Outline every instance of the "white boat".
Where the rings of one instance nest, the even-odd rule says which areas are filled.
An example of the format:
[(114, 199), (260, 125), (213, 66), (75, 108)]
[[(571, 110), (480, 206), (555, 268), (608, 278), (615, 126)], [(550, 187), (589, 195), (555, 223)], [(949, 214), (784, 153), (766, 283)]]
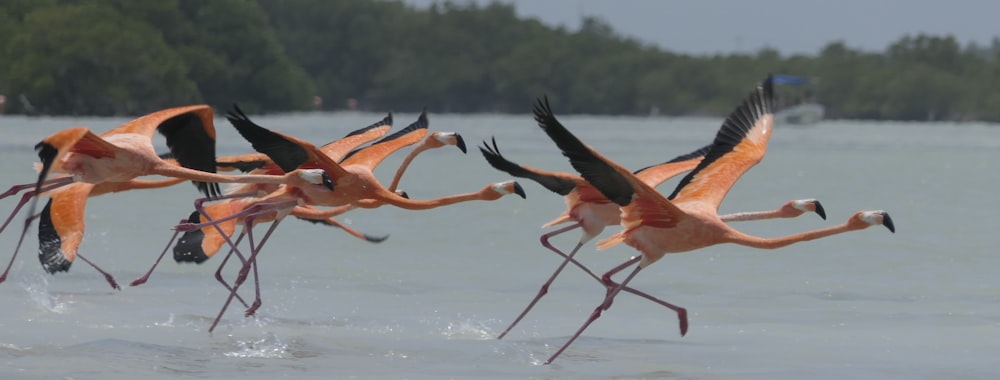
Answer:
[(809, 125), (817, 123), (824, 118), (825, 112), (825, 107), (817, 103), (801, 103), (781, 110), (775, 114), (775, 120), (777, 124), (800, 125)]

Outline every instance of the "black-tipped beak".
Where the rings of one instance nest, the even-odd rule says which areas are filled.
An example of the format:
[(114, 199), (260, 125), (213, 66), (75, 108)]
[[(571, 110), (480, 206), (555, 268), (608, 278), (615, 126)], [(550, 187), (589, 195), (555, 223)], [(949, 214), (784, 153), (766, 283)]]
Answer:
[(817, 200), (818, 201), (814, 201), (815, 211), (816, 214), (820, 216), (823, 220), (827, 219), (825, 211), (823, 207), (819, 201)]
[(334, 191), (334, 185), (332, 180), (328, 174), (324, 171), (322, 174), (322, 179), (323, 185), (329, 189), (329, 190)]
[(456, 133), (455, 132), (455, 137), (457, 142), (456, 145), (461, 151), (464, 155), (467, 151), (466, 145), (463, 138), (460, 134)]
[(398, 194), (401, 197), (406, 199), (410, 199), (410, 198), (407, 192), (403, 191), (399, 191)]
[(887, 228), (893, 233), (895, 233), (895, 227), (892, 219), (891, 218), (888, 213), (883, 212), (882, 215), (882, 224)]
[(521, 185), (517, 182), (515, 180), (514, 185), (514, 193), (522, 197), (522, 199), (526, 199), (526, 195), (524, 190)]

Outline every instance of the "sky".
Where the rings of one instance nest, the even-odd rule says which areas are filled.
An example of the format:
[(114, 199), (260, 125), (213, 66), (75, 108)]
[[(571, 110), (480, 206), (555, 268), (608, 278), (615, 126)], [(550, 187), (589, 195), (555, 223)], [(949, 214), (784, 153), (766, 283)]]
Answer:
[[(703, 55), (738, 52), (753, 53), (765, 47), (776, 49), (784, 55), (800, 54), (815, 55), (830, 42), (841, 41), (851, 48), (878, 53), (905, 35), (927, 34), (942, 37), (952, 35), (963, 45), (972, 42), (988, 47), (994, 38), (1000, 36), (1000, 1), (984, 0), (498, 0), (513, 5), (521, 17), (541, 19), (546, 24), (578, 30), (582, 16), (595, 16), (610, 24), (618, 34), (680, 53)], [(407, 4), (421, 9), (441, 0), (402, 0)], [(450, 0), (458, 5), (473, 2), (485, 5), (495, 0)]]

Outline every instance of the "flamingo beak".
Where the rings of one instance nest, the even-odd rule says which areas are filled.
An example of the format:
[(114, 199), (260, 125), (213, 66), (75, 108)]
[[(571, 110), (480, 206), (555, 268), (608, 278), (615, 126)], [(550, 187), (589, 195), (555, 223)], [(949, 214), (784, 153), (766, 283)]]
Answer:
[(526, 194), (524, 190), (521, 185), (517, 182), (515, 181), (513, 185), (514, 185), (514, 193), (518, 195), (524, 199), (526, 199)]
[(884, 212), (882, 214), (882, 224), (893, 233), (895, 233), (895, 227), (893, 221), (889, 215), (888, 213)]
[(823, 220), (826, 220), (826, 214), (824, 209), (820, 202), (817, 200), (818, 201), (814, 201), (815, 213), (820, 216)]
[(460, 134), (456, 133), (455, 132), (454, 136), (456, 140), (456, 146), (460, 149), (463, 154), (467, 153), (466, 145), (463, 138)]

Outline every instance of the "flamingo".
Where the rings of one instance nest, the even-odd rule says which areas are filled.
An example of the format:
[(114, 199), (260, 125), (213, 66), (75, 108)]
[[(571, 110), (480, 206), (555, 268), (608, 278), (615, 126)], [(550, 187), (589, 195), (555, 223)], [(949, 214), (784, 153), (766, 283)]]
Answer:
[[(353, 149), (358, 145), (362, 144), (386, 132), (377, 135), (367, 133), (374, 127), (391, 126), (391, 115), (380, 122), (351, 133), (344, 138), (323, 146), (319, 149), (333, 160), (344, 160), (344, 164), (363, 164), (372, 169), (392, 153), (406, 146), (414, 144), (427, 134), (426, 116), (419, 118), (417, 122), (367, 147)], [(232, 219), (228, 222), (213, 223), (199, 231), (186, 232), (175, 248), (174, 252), (176, 261), (202, 262), (215, 253), (226, 240), (223, 235), (231, 237), (235, 230), (236, 220)], [(391, 184), (388, 189), (395, 192), (400, 179), (414, 157), (425, 150), (438, 148), (448, 145), (457, 146), (464, 154), (466, 150), (462, 136), (453, 132), (434, 132), (428, 136), (406, 156), (398, 168)], [(382, 242), (387, 237), (375, 237), (358, 233), (341, 224), (332, 218), (356, 207), (349, 205), (327, 210), (318, 210), (310, 206), (296, 206), (290, 214), (307, 221), (340, 227), (352, 235), (373, 242)], [(211, 204), (203, 210), (208, 221), (223, 215), (234, 214), (252, 205), (254, 200), (248, 198), (239, 198), (228, 202)], [(272, 163), (261, 170), (268, 170), (270, 174), (280, 174), (280, 169)], [(238, 194), (253, 191), (246, 186), (261, 186), (252, 184), (248, 184), (233, 192)], [(198, 223), (207, 221), (192, 214), (188, 222)], [(258, 223), (274, 220), (259, 217), (254, 220)], [(405, 191), (396, 193), (406, 198)], [(361, 200), (361, 204), (370, 203), (370, 200)], [(262, 159), (253, 155), (252, 159)], [(355, 154), (364, 151), (360, 156)]]
[[(178, 240), (176, 236), (183, 231), (175, 231), (164, 249), (147, 272), (131, 282), (129, 286), (138, 286), (146, 282), (174, 241), (178, 242), (173, 251), (175, 261), (201, 263), (210, 258), (235, 231), (236, 220), (211, 224), (199, 230), (187, 231)], [(246, 199), (248, 195), (266, 194), (277, 190), (281, 185), (258, 183), (233, 184), (225, 196), (196, 200), (196, 210), (180, 223), (203, 223), (202, 216), (210, 220), (212, 215), (226, 215), (241, 211), (252, 203)], [(357, 147), (383, 136), (392, 128), (393, 117), (390, 112), (386, 117), (368, 126), (352, 131), (343, 137), (323, 145), (320, 149), (331, 158), (339, 160)], [(279, 175), (284, 173), (265, 154), (255, 153), (219, 159), (218, 168), (237, 169), (255, 174), (266, 174)], [(325, 216), (317, 214), (318, 210), (304, 205), (294, 207), (292, 214), (304, 220), (340, 228), (352, 236), (372, 242), (382, 242), (388, 237), (363, 234), (332, 219), (333, 214)], [(215, 273), (216, 280), (226, 288), (232, 288), (223, 278), (221, 272), (230, 255), (236, 251), (231, 249), (228, 255), (223, 259)], [(222, 200), (227, 197), (229, 201), (217, 202), (202, 209), (201, 204), (209, 200)], [(242, 233), (233, 244), (238, 244), (243, 238)], [(240, 298), (244, 306), (249, 306)]]
[[(378, 122), (352, 132), (342, 138), (318, 148), (333, 160), (347, 160), (352, 164), (363, 158), (372, 169), (390, 154), (401, 148), (415, 143), (427, 133), (426, 118), (421, 118), (409, 126), (367, 147), (356, 148), (361, 145), (384, 135), (391, 128), (393, 119), (391, 114)], [(216, 223), (209, 223), (200, 230), (184, 232), (174, 249), (175, 261), (200, 263), (212, 256), (235, 232), (238, 219), (229, 219)], [(254, 199), (243, 195), (258, 192), (268, 193), (277, 189), (277, 186), (262, 184), (242, 184), (230, 191), (237, 197), (225, 202), (214, 203), (194, 212), (184, 223), (204, 223), (220, 216), (235, 214), (254, 204)], [(373, 236), (360, 233), (336, 221), (333, 217), (355, 208), (349, 205), (327, 210), (319, 210), (307, 205), (301, 205), (294, 208), (290, 214), (303, 220), (338, 227), (353, 236), (371, 242), (382, 242), (388, 236)], [(395, 191), (402, 174), (415, 156), (423, 151), (450, 145), (457, 146), (464, 154), (466, 150), (462, 136), (453, 132), (435, 132), (428, 136), (406, 156), (397, 170), (389, 189)], [(229, 159), (236, 162), (254, 162), (260, 160), (268, 162), (251, 173), (282, 174), (281, 170), (264, 154), (256, 153)], [(130, 286), (136, 286), (146, 282), (160, 260), (166, 252), (165, 248), (148, 272), (132, 282)], [(228, 258), (228, 254), (216, 271), (215, 278), (227, 288), (232, 289), (221, 276), (221, 271)], [(274, 215), (254, 218), (255, 223), (274, 221)], [(175, 232), (167, 247), (173, 244), (179, 231)], [(237, 244), (244, 238), (242, 233), (233, 244)], [(362, 149), (366, 153), (351, 159)], [(398, 191), (399, 196), (407, 197), (404, 192)]]
[[(597, 306), (584, 323), (545, 363), (550, 364), (592, 323), (610, 308), (614, 298), (639, 271), (669, 253), (682, 253), (718, 244), (728, 243), (763, 249), (775, 249), (795, 243), (863, 229), (880, 224), (895, 233), (894, 224), (888, 213), (882, 210), (856, 212), (844, 224), (776, 238), (762, 238), (740, 232), (728, 226), (717, 214), (720, 203), (736, 180), (763, 157), (773, 128), (773, 85), (770, 75), (726, 118), (705, 158), (699, 165), (683, 178), (670, 196), (665, 197), (625, 168), (604, 157), (584, 144), (567, 130), (555, 117), (547, 100), (539, 100), (533, 111), (539, 126), (556, 144), (577, 171), (606, 197), (621, 207), (621, 223), (624, 229), (597, 243), (600, 250), (623, 242), (641, 253), (604, 274), (601, 280), (609, 287), (603, 301)], [(614, 283), (610, 277), (635, 264), (639, 265), (620, 283)]]
[[(11, 260), (0, 279), (4, 281), (23, 241), (25, 234), (36, 216), (34, 212), (39, 195), (75, 183), (98, 185), (106, 183), (128, 183), (140, 176), (157, 175), (194, 181), (199, 191), (208, 196), (219, 195), (218, 182), (258, 182), (281, 183), (286, 180), (281, 176), (228, 176), (215, 173), (215, 164), (213, 112), (207, 105), (192, 105), (161, 110), (136, 119), (97, 135), (85, 127), (74, 127), (57, 132), (45, 138), (35, 146), (41, 161), (39, 176), (35, 183), (15, 185), (0, 195), (1, 199), (29, 189), (9, 217), (8, 221), (30, 200), (29, 212)], [(155, 153), (151, 140), (156, 131), (165, 136), (173, 159), (162, 158)], [(51, 173), (57, 178), (47, 179)]]
[[(84, 235), (85, 223), (84, 216), (87, 200), (92, 197), (131, 190), (163, 188), (175, 185), (187, 180), (173, 177), (157, 180), (147, 180), (135, 179), (125, 182), (104, 182), (96, 185), (84, 182), (71, 183), (47, 192), (49, 199), (39, 216), (39, 256), (43, 269), (50, 274), (68, 271), (74, 259), (78, 257), (103, 275), (113, 289), (120, 290), (119, 286), (111, 275), (79, 253), (78, 249)], [(264, 166), (267, 156), (259, 157), (219, 157), (217, 164), (221, 170), (234, 169), (246, 170), (250, 168)], [(177, 162), (168, 154), (162, 154), (158, 156), (168, 162)], [(25, 199), (17, 206), (23, 206)]]
[[(502, 339), (513, 327), (517, 325), (543, 296), (547, 294), (551, 284), (568, 263), (572, 263), (599, 282), (600, 278), (589, 269), (573, 258), (581, 247), (602, 232), (606, 226), (620, 224), (620, 214), (618, 205), (611, 202), (579, 175), (569, 173), (548, 171), (519, 165), (502, 157), (494, 139), (491, 146), (485, 142), (480, 149), (487, 161), (495, 168), (516, 177), (531, 179), (551, 191), (564, 196), (568, 208), (555, 219), (545, 224), (544, 228), (566, 223), (573, 224), (541, 235), (540, 242), (544, 246), (565, 259), (541, 287), (529, 304), (496, 339)], [(656, 187), (665, 181), (697, 166), (711, 147), (709, 145), (659, 164), (646, 167), (633, 172), (638, 178), (652, 187)], [(826, 218), (822, 205), (815, 199), (791, 200), (775, 210), (737, 213), (719, 216), (724, 221), (744, 221), (777, 218), (790, 218), (799, 216), (806, 212), (816, 212), (822, 219)], [(552, 237), (578, 228), (582, 229), (582, 236), (571, 252), (567, 254), (553, 246), (548, 240)], [(622, 289), (673, 309), (678, 315), (682, 336), (687, 332), (686, 310), (629, 287)]]
[[(181, 238), (182, 243), (174, 250), (175, 261), (200, 263), (212, 256), (222, 244), (223, 239), (216, 233), (223, 233), (228, 236), (234, 231), (215, 231), (223, 224), (219, 224), (214, 227), (207, 227), (203, 230), (186, 232)], [(352, 131), (342, 138), (328, 143), (319, 149), (334, 159), (339, 159), (358, 146), (383, 136), (392, 128), (393, 118), (391, 113), (379, 121), (368, 126)], [(231, 198), (230, 202), (221, 202), (208, 206), (205, 211), (214, 214), (227, 214), (241, 210), (240, 203), (245, 203), (241, 198), (247, 194), (269, 193), (278, 189), (280, 185), (261, 183), (247, 183), (243, 184), (235, 184), (227, 192), (226, 196), (203, 199), (195, 203), (200, 204), (208, 200), (223, 200), (220, 198)], [(237, 169), (255, 174), (280, 175), (284, 173), (263, 153), (253, 153), (220, 159), (216, 166)], [(341, 228), (353, 236), (376, 242), (382, 239), (359, 233), (331, 219), (323, 223)], [(145, 275), (133, 281), (131, 285), (136, 286), (145, 282), (162, 257), (166, 252), (166, 248)], [(182, 222), (195, 223), (202, 222), (200, 214), (197, 210)], [(296, 206), (305, 215), (314, 215), (312, 211), (303, 206)], [(167, 245), (167, 249), (176, 240), (176, 232)], [(206, 243), (206, 233), (209, 238)], [(317, 222), (321, 220), (310, 220)]]
[[(414, 200), (403, 197), (381, 185), (371, 171), (385, 156), (384, 151), (391, 148), (376, 145), (344, 158), (342, 166), (310, 143), (266, 129), (250, 121), (248, 117), (237, 108), (226, 116), (241, 135), (249, 141), (259, 152), (267, 154), (287, 174), (297, 173), (298, 183), (289, 184), (257, 201), (254, 206), (223, 219), (244, 218), (245, 229), (250, 239), (251, 253), (241, 269), (230, 295), (210, 329), (213, 330), (254, 264), (256, 256), (276, 226), (292, 207), (301, 203), (326, 207), (350, 206), (373, 208), (387, 204), (410, 210), (424, 210), (472, 200), (495, 200), (505, 195), (514, 194), (525, 197), (523, 190), (515, 180), (491, 184), (476, 192), (450, 196), (429, 200)], [(276, 212), (275, 220), (258, 244), (253, 240), (251, 227), (253, 219)], [(193, 230), (221, 221), (221, 219), (201, 224), (183, 223), (175, 227), (181, 230)], [(255, 290), (257, 297), (245, 314), (250, 315), (260, 306), (259, 288)], [(426, 112), (417, 119), (420, 124), (427, 124)], [(434, 139), (451, 140), (452, 135)]]

